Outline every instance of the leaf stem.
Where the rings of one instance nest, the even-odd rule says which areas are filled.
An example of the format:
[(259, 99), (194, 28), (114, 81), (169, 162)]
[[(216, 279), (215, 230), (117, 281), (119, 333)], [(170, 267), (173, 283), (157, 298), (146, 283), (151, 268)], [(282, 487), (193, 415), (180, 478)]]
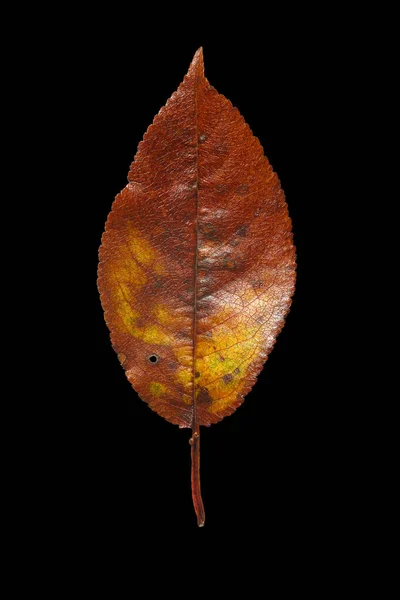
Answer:
[(200, 480), (200, 426), (195, 419), (192, 429), (192, 436), (189, 441), (191, 445), (191, 482), (193, 503), (197, 519), (197, 523), (199, 527), (204, 526), (205, 520), (205, 513), (201, 495)]

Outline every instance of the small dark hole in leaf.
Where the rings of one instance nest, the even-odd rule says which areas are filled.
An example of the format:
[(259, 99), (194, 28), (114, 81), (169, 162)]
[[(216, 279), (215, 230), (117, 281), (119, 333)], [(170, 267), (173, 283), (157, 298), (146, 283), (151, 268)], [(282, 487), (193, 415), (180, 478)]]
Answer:
[(149, 362), (153, 363), (157, 363), (159, 359), (160, 358), (156, 355), (150, 355), (148, 358)]

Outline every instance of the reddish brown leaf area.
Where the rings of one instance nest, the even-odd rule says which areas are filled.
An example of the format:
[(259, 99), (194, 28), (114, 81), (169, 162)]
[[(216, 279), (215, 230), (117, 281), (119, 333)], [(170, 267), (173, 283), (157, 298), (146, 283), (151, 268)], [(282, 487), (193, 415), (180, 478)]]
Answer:
[(144, 137), (130, 170), (126, 188), (117, 196), (108, 219), (101, 246), (98, 283), (106, 319), (114, 347), (130, 381), (140, 396), (161, 416), (182, 427), (193, 427), (192, 456), (198, 473), (199, 425), (209, 425), (232, 413), (252, 387), (282, 326), (291, 301), (295, 280), (295, 251), (292, 241), (291, 226), (283, 191), (259, 143), (236, 108), (213, 88), (204, 76), (203, 55), (199, 49), (183, 82), (154, 120)]

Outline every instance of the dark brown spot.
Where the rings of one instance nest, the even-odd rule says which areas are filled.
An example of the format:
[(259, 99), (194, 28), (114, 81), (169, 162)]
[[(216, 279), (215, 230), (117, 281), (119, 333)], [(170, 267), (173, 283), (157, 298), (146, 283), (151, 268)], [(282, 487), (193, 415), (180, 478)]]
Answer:
[(220, 353), (219, 358), (220, 361), (225, 361), (225, 359)]
[(241, 225), (236, 232), (236, 236), (237, 235), (241, 237), (242, 237), (246, 236), (248, 228), (248, 225)]
[(199, 395), (197, 400), (198, 404), (209, 405), (213, 404), (212, 403), (212, 399), (207, 389), (208, 388), (201, 388)]
[(225, 374), (222, 379), (225, 384), (227, 384), (232, 381), (233, 377), (232, 374)]
[(168, 364), (168, 368), (172, 370), (176, 370), (177, 366), (177, 363), (175, 362), (169, 362)]
[(217, 184), (215, 188), (215, 191), (218, 193), (226, 193), (228, 190), (228, 186), (225, 184)]
[(148, 356), (148, 361), (153, 364), (156, 364), (159, 360), (159, 356), (155, 354), (151, 354), (153, 355)]
[(196, 378), (200, 377), (201, 373), (200, 375), (200, 372), (196, 371), (195, 376)]
[(242, 184), (237, 188), (236, 192), (238, 195), (242, 195), (246, 194), (249, 190), (249, 186), (246, 184)]
[(241, 373), (240, 372), (240, 369), (239, 368), (235, 368), (234, 372), (232, 373), (237, 374)]
[(253, 288), (258, 289), (262, 288), (264, 285), (264, 284), (263, 280), (255, 280), (257, 281), (253, 281), (252, 284)]
[(228, 259), (225, 259), (223, 262), (223, 267), (226, 269), (231, 270), (235, 270), (237, 265), (236, 266), (236, 261)]
[(215, 225), (211, 223), (203, 223), (200, 227), (200, 231), (203, 237), (208, 240), (215, 241), (218, 239), (215, 229)]

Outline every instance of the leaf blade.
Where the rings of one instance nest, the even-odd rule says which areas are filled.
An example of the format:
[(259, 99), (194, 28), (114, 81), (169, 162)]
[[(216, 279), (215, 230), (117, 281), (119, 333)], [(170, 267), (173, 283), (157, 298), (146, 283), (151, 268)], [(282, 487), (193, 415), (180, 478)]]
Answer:
[(128, 174), (128, 184), (116, 198), (108, 218), (99, 253), (98, 287), (113, 346), (130, 382), (142, 399), (163, 418), (179, 426), (192, 428), (192, 494), (199, 525), (203, 526), (205, 518), (200, 489), (200, 425), (212, 425), (235, 411), (254, 384), (283, 325), (294, 292), (296, 263), (290, 220), (283, 190), (258, 141), (237, 109), (211, 86), (204, 75), (203, 55), (201, 48), (196, 54), (182, 83), (158, 114), (144, 136)]
[[(157, 116), (140, 144), (129, 174), (129, 184), (117, 197), (109, 217), (100, 252), (99, 287), (115, 350), (126, 357), (124, 364), (128, 378), (143, 399), (163, 417), (181, 426), (192, 427), (193, 413), (197, 407), (200, 424), (212, 424), (235, 411), (253, 385), (284, 321), (294, 288), (295, 256), (286, 204), (278, 179), (265, 156), (261, 146), (240, 114), (225, 97), (219, 94), (205, 79), (202, 52), (198, 51), (182, 84)], [(151, 352), (160, 357), (156, 376), (148, 361)], [(151, 298), (155, 307), (147, 311), (147, 298)]]

